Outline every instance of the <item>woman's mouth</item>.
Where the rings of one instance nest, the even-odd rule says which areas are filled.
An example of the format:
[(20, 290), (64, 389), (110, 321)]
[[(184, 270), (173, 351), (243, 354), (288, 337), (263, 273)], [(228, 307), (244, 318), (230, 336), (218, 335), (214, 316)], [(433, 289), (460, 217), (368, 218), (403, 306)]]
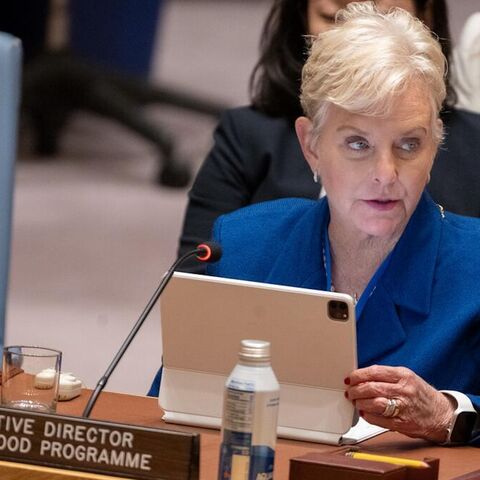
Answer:
[(365, 200), (365, 203), (370, 206), (370, 207), (380, 211), (389, 211), (391, 210), (398, 204), (399, 200), (383, 199), (373, 199), (371, 200)]

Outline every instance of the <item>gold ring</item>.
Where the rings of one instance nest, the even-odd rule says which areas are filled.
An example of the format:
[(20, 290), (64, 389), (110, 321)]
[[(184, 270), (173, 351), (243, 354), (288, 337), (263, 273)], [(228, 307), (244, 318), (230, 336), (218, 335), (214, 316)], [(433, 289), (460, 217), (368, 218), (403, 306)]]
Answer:
[(382, 412), (382, 416), (390, 418), (397, 417), (400, 411), (398, 403), (396, 399), (387, 399), (387, 404), (383, 413)]

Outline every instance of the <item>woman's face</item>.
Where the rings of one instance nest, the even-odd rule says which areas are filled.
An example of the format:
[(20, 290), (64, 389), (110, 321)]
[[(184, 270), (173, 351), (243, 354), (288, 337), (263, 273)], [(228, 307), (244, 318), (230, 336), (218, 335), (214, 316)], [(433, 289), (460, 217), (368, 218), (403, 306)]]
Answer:
[[(333, 26), (336, 12), (341, 8), (345, 7), (352, 0), (308, 0), (307, 9), (307, 15), (309, 34), (313, 35), (317, 35), (332, 27)], [(414, 0), (377, 0), (376, 3), (379, 8), (383, 10), (387, 10), (392, 7), (400, 7), (408, 11), (413, 15), (416, 15), (416, 12)]]
[(332, 222), (344, 232), (359, 239), (369, 237), (395, 238), (401, 234), (414, 210), (428, 180), (437, 145), (433, 139), (430, 103), (425, 101), (427, 94), (423, 88), (413, 85), (393, 104), (392, 113), (387, 117), (373, 117), (350, 113), (331, 104), (316, 144), (313, 148), (308, 142), (312, 123), (305, 117), (300, 117), (296, 122), (297, 131), (304, 153), (312, 169), (318, 171), (328, 198)]

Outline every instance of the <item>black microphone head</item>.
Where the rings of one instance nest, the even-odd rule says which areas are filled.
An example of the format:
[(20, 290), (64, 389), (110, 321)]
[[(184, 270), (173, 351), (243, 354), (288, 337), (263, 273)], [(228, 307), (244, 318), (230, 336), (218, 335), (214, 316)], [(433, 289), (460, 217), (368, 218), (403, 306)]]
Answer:
[(202, 262), (211, 263), (217, 262), (221, 258), (222, 254), (222, 250), (221, 245), (215, 242), (211, 241), (207, 241), (202, 243), (197, 246), (198, 253), (196, 254), (196, 258)]

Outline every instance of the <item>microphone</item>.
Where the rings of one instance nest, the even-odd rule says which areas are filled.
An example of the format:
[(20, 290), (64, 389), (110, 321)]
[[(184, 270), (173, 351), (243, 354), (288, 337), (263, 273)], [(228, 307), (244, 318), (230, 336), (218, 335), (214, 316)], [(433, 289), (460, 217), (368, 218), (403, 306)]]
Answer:
[(198, 245), (195, 249), (188, 252), (178, 258), (166, 272), (157, 288), (149, 301), (132, 329), (122, 345), (104, 374), (100, 379), (91, 395), (83, 412), (82, 416), (88, 418), (101, 392), (104, 388), (117, 365), (141, 327), (163, 291), (169, 282), (176, 268), (184, 261), (188, 258), (195, 256), (198, 261), (209, 263), (217, 262), (222, 257), (222, 250), (220, 245), (214, 242), (209, 241)]

